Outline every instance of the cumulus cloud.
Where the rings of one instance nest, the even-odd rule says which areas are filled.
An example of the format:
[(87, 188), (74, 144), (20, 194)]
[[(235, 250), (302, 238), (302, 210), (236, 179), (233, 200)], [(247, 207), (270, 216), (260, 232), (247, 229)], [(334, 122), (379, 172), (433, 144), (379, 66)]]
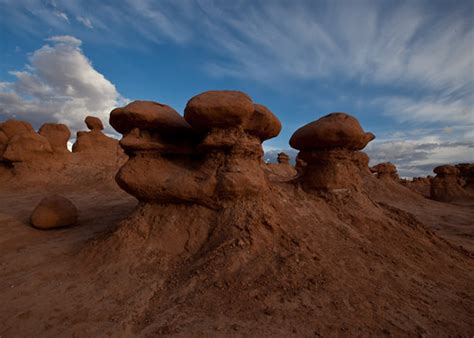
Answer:
[(83, 121), (86, 115), (95, 115), (106, 121), (112, 108), (118, 105), (124, 100), (118, 92), (114, 85), (95, 69), (90, 61), (83, 53), (80, 47), (82, 41), (72, 36), (54, 36), (46, 40), (48, 44), (33, 52), (24, 70), (10, 72), (17, 79), (13, 82), (4, 82), (0, 84), (0, 118), (4, 119), (13, 117), (30, 121), (37, 126), (45, 122), (58, 122), (67, 124), (72, 130), (84, 129)]

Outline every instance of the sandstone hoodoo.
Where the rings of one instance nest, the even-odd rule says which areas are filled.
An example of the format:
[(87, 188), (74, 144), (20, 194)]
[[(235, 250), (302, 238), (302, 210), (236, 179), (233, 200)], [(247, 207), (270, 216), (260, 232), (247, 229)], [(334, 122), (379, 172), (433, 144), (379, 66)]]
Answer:
[(388, 179), (398, 181), (399, 179), (397, 169), (395, 165), (389, 162), (385, 162), (387, 163), (380, 163), (370, 168), (371, 172), (375, 173), (378, 178), (387, 180)]
[(70, 131), (68, 127), (63, 124), (49, 123), (45, 123), (39, 129), (38, 133), (46, 138), (49, 142), (52, 148), (53, 152), (58, 153), (64, 153), (68, 152), (67, 143), (70, 137)]
[(0, 160), (2, 160), (4, 153), (8, 146), (9, 142), (15, 135), (19, 135), (25, 133), (36, 133), (32, 127), (28, 122), (16, 120), (14, 119), (10, 119), (0, 124)]
[(258, 195), (266, 189), (266, 181), (263, 170), (261, 141), (275, 136), (281, 127), (280, 121), (267, 109), (256, 108), (249, 97), (243, 93), (230, 91), (211, 91), (196, 96), (189, 101), (186, 107), (184, 118), (169, 106), (154, 102), (137, 101), (111, 112), (110, 123), (115, 129), (123, 134), (120, 144), (130, 157), (129, 161), (121, 168), (117, 176), (117, 181), (122, 188), (142, 201), (149, 201), (173, 203), (193, 202), (199, 204), (216, 206), (221, 199)]
[(102, 131), (103, 128), (102, 123), (99, 118), (88, 116), (85, 120), (86, 124), (90, 131), (78, 131), (76, 135), (76, 141), (73, 145), (72, 150), (75, 153), (80, 153), (93, 155), (95, 158), (100, 157), (106, 160), (113, 160), (120, 156), (118, 141), (105, 135)]
[(452, 165), (443, 165), (437, 167), (433, 170), (436, 175), (432, 181), (430, 189), (430, 196), (434, 199), (440, 201), (448, 202), (460, 199), (467, 197), (467, 193), (462, 187), (461, 182), (460, 173), (459, 169)]
[(41, 229), (49, 229), (70, 226), (76, 224), (78, 215), (76, 206), (68, 199), (62, 196), (57, 195), (53, 195), (43, 199), (36, 207), (30, 217), (31, 223), (34, 227)]
[(361, 185), (361, 173), (359, 168), (365, 157), (358, 152), (376, 137), (372, 133), (365, 133), (356, 118), (344, 113), (331, 113), (298, 129), (291, 137), (290, 144), (293, 148), (300, 150), (298, 157), (307, 164), (299, 178), (304, 189), (311, 190), (330, 190), (352, 188), (358, 189)]

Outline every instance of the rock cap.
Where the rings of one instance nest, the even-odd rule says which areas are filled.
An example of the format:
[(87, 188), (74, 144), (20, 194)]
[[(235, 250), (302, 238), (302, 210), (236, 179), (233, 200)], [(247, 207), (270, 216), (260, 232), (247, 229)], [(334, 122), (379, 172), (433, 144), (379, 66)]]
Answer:
[(102, 121), (98, 118), (93, 116), (87, 116), (85, 119), (86, 126), (91, 130), (103, 130), (104, 128)]
[(351, 150), (362, 150), (369, 142), (375, 138), (375, 134), (364, 132), (357, 119), (354, 117), (345, 113), (338, 112), (329, 114), (298, 129), (292, 136), (290, 140), (290, 145), (294, 148), (300, 150), (314, 150), (326, 148), (343, 148)]

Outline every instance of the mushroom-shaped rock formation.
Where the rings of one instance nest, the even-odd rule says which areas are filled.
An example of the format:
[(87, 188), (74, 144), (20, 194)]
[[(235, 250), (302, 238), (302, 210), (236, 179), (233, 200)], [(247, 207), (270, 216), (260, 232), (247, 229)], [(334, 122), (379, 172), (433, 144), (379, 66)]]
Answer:
[(102, 130), (104, 129), (102, 121), (98, 118), (93, 116), (87, 116), (85, 119), (85, 121), (86, 125), (89, 130)]
[(282, 152), (281, 152), (277, 154), (277, 162), (280, 164), (289, 164), (290, 158), (286, 153)]
[(57, 195), (53, 195), (43, 199), (36, 207), (30, 217), (31, 224), (35, 227), (41, 229), (49, 229), (74, 225), (77, 221), (77, 209), (73, 203), (67, 198)]
[[(123, 153), (119, 146), (118, 140), (106, 136), (100, 129), (96, 128), (89, 131), (77, 131), (76, 141), (73, 145), (72, 149), (73, 153), (80, 153), (87, 156), (92, 155), (89, 157), (106, 162), (113, 162), (123, 157)], [(98, 123), (94, 123), (96, 127)]]
[(149, 101), (135, 101), (124, 107), (114, 109), (110, 116), (110, 123), (115, 129), (123, 134), (120, 144), (130, 158), (119, 171), (116, 177), (118, 184), (126, 191), (142, 201), (157, 202), (189, 202), (207, 200), (212, 193), (213, 188), (211, 172), (194, 170), (195, 162), (192, 157), (196, 140), (196, 136), (190, 125), (172, 108), (166, 105)]
[(380, 163), (370, 168), (371, 172), (375, 173), (379, 179), (385, 179), (399, 180), (397, 169), (395, 165), (389, 162), (384, 162), (386, 163)]
[[(267, 108), (264, 113), (258, 112), (250, 98), (241, 92), (225, 91), (211, 91), (193, 97), (186, 106), (184, 118), (169, 106), (155, 102), (137, 101), (111, 112), (110, 123), (115, 129), (123, 134), (120, 144), (130, 157), (127, 163), (122, 167), (117, 175), (116, 180), (122, 188), (142, 201), (168, 203), (194, 203), (215, 206), (227, 198), (242, 197), (261, 194), (268, 185), (264, 175), (262, 158), (263, 152), (261, 145), (262, 140), (275, 136), (275, 130), (279, 130), (280, 122)], [(257, 118), (252, 118), (253, 114), (258, 114)]]
[(462, 187), (460, 183), (460, 173), (459, 169), (452, 165), (443, 165), (435, 168), (433, 171), (437, 174), (431, 182), (430, 193), (431, 198), (435, 199), (435, 200), (447, 202), (467, 197), (467, 193)]
[(231, 198), (247, 196), (260, 195), (267, 189), (267, 183), (263, 168), (263, 150), (261, 145), (262, 141), (276, 136), (281, 128), (281, 124), (274, 114), (269, 110), (260, 105), (254, 105), (251, 99), (246, 94), (236, 91), (210, 91), (195, 96), (187, 104), (184, 117), (189, 124), (198, 131), (206, 131), (204, 138), (197, 146), (198, 152), (204, 155), (206, 166), (216, 169), (217, 187), (217, 193), (222, 198)]
[(15, 135), (11, 138), (3, 154), (3, 159), (12, 162), (34, 162), (46, 154), (51, 154), (53, 151), (49, 142), (45, 137), (33, 132), (26, 132)]
[(323, 117), (300, 128), (293, 134), (290, 140), (290, 145), (299, 150), (298, 159), (303, 160), (307, 164), (300, 178), (304, 189), (309, 190), (324, 190), (328, 191), (351, 188), (360, 189), (361, 181), (361, 167), (365, 165), (365, 156), (360, 154), (359, 150), (363, 149), (375, 136), (371, 133), (365, 133), (356, 118), (344, 113), (333, 113)]
[(70, 131), (68, 127), (63, 124), (49, 123), (44, 123), (40, 128), (38, 133), (46, 138), (49, 142), (52, 148), (53, 152), (58, 153), (67, 153), (68, 151), (67, 147), (67, 143), (70, 137)]
[(282, 152), (277, 154), (277, 164), (271, 163), (267, 164), (267, 168), (269, 172), (268, 176), (271, 181), (287, 181), (292, 179), (296, 176), (297, 172), (295, 168), (290, 164), (290, 157), (286, 153)]

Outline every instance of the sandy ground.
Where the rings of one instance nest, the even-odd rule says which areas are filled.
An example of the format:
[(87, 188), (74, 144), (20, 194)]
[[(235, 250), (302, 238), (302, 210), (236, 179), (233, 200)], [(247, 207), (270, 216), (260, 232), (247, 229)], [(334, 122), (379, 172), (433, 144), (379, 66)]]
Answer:
[[(378, 250), (370, 245), (376, 241), (378, 223), (370, 220), (364, 225), (357, 220), (362, 213), (344, 214), (344, 201), (327, 205), (318, 199), (298, 201), (298, 192), (289, 192), (288, 187), (282, 184), (273, 192), (281, 198), (268, 207), (275, 213), (284, 207), (285, 200), (291, 195), (293, 212), (283, 218), (288, 225), (269, 222), (271, 231), (244, 229), (245, 236), (235, 242), (193, 252), (188, 247), (181, 261), (171, 260), (165, 257), (151, 257), (150, 240), (160, 241), (166, 233), (148, 234), (147, 240), (132, 243), (137, 249), (125, 251), (126, 255), (138, 257), (143, 264), (128, 264), (135, 257), (113, 258), (117, 249), (113, 237), (120, 222), (136, 208), (137, 200), (118, 190), (105, 187), (64, 193), (80, 210), (79, 224), (72, 228), (41, 231), (31, 228), (28, 223), (29, 214), (44, 195), (45, 191), (0, 191), (0, 337), (4, 337), (173, 336), (355, 336), (429, 336), (445, 327), (443, 333), (464, 334), (474, 329), (474, 320), (469, 320), (474, 305), (472, 289), (467, 286), (474, 279), (468, 268), (474, 268), (473, 259), (474, 208), (470, 205), (459, 206), (430, 201), (426, 203), (414, 197), (412, 202), (379, 198), (379, 202), (408, 211), (448, 241), (448, 245), (431, 236), (410, 241), (425, 232), (415, 225), (403, 231), (406, 240), (395, 239), (386, 248)], [(207, 211), (198, 211), (187, 216), (190, 223), (193, 218), (207, 218)], [(308, 230), (306, 219), (314, 219), (321, 227)], [(388, 225), (383, 225), (388, 237), (398, 235)], [(441, 252), (430, 251), (435, 246), (450, 252), (445, 258)], [(406, 221), (406, 216), (395, 211), (390, 215)], [(130, 239), (123, 232), (119, 235), (122, 245)], [(427, 269), (420, 272), (416, 260)], [(235, 256), (230, 262), (221, 257)], [(449, 246), (465, 248), (459, 252)], [(269, 235), (281, 238), (276, 243)], [(459, 265), (450, 271), (449, 264)], [(444, 276), (435, 282), (436, 275)], [(331, 216), (335, 209), (338, 217)]]

